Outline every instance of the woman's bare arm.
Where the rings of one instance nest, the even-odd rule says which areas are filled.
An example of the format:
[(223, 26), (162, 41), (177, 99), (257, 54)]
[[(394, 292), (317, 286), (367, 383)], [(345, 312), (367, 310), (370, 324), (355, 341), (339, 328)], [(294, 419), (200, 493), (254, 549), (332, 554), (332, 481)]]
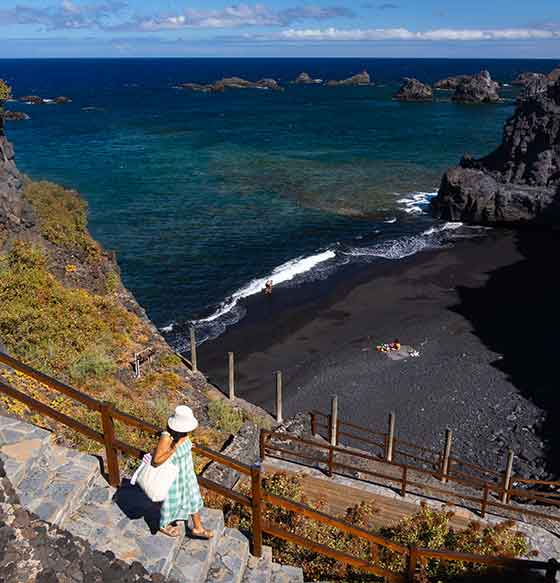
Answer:
[(175, 451), (174, 443), (170, 435), (164, 432), (161, 436), (152, 459), (153, 466), (161, 465), (171, 457)]

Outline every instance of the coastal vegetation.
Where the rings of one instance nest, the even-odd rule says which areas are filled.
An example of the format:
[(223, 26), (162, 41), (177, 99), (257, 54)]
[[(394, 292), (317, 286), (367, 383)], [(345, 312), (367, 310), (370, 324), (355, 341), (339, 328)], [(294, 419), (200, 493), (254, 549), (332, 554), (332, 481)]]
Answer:
[[(403, 518), (393, 526), (379, 529), (372, 527), (372, 520), (378, 510), (372, 502), (360, 502), (336, 517), (357, 526), (375, 532), (399, 544), (438, 550), (446, 550), (492, 556), (519, 558), (533, 555), (524, 534), (516, 530), (513, 523), (508, 521), (495, 525), (487, 525), (473, 520), (464, 530), (452, 529), (450, 522), (454, 512), (447, 508), (435, 509), (423, 503), (416, 513)], [(371, 548), (368, 542), (343, 533), (334, 527), (308, 519), (300, 514), (274, 506), (268, 506), (263, 514), (263, 520), (279, 525), (293, 534), (330, 547), (335, 550), (366, 560), (371, 561)], [(374, 576), (365, 574), (351, 567), (287, 541), (265, 535), (265, 544), (272, 546), (274, 560), (280, 563), (303, 566), (305, 581), (320, 581), (329, 580), (362, 582), (380, 580)], [(308, 505), (317, 510), (329, 513), (325, 501), (310, 501), (305, 494), (300, 477), (276, 472), (263, 478), (263, 489), (268, 493)], [(425, 571), (421, 576), (420, 583), (432, 581), (447, 582), (464, 575), (484, 575), (486, 567), (456, 562), (429, 560)], [(205, 499), (212, 506), (224, 508), (227, 524), (232, 527), (250, 528), (250, 513), (245, 507), (208, 492)], [(402, 572), (405, 567), (401, 556), (387, 549), (379, 548), (376, 565), (395, 572)], [(241, 490), (249, 494), (250, 484), (243, 484)]]
[[(4, 351), (35, 368), (73, 386), (97, 399), (110, 402), (117, 408), (164, 428), (170, 412), (178, 403), (189, 404), (203, 421), (194, 438), (196, 442), (219, 449), (236, 427), (235, 418), (244, 416), (236, 410), (225, 412), (217, 404), (213, 407), (221, 413), (215, 417), (209, 416), (206, 410), (209, 400), (204, 389), (194, 387), (187, 369), (164, 341), (122, 284), (114, 258), (93, 239), (87, 230), (87, 205), (76, 192), (49, 182), (35, 182), (24, 179), (13, 195), (27, 228), (22, 232), (17, 223), (5, 231), (0, 246), (0, 336)], [(77, 402), (56, 392), (39, 382), (7, 369), (1, 375), (15, 388), (96, 430), (101, 430), (101, 416)], [(54, 430), (62, 442), (92, 452), (99, 451), (99, 445), (43, 416), (36, 414), (18, 401), (2, 396), (0, 401), (7, 411)], [(120, 439), (144, 449), (150, 449), (154, 445), (153, 437), (118, 422), (115, 432)], [(143, 367), (141, 376), (137, 379), (133, 369), (134, 355), (148, 349), (154, 356)]]
[(4, 102), (11, 98), (11, 87), (2, 79), (0, 79), (0, 108), (2, 108)]

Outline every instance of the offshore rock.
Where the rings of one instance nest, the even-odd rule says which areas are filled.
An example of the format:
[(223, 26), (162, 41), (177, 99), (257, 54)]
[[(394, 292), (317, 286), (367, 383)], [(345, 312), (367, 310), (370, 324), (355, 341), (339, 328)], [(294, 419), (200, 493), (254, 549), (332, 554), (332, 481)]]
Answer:
[(346, 79), (340, 80), (331, 80), (327, 82), (327, 85), (332, 87), (335, 86), (367, 86), (372, 84), (370, 76), (368, 72), (364, 70), (360, 73), (352, 76)]
[(535, 81), (543, 80), (546, 78), (546, 74), (531, 72), (525, 72), (518, 75), (511, 83), (513, 85), (524, 86)]
[(268, 78), (262, 79), (255, 82), (249, 81), (239, 77), (228, 77), (209, 84), (189, 83), (181, 83), (177, 87), (198, 92), (213, 93), (223, 92), (227, 89), (261, 89), (279, 91), (283, 90), (276, 80)]
[(45, 103), (44, 99), (42, 97), (35, 95), (26, 95), (28, 96), (23, 96), (19, 98), (19, 101), (29, 104), (36, 105), (40, 105)]
[(293, 84), (305, 85), (316, 84), (320, 84), (322, 81), (319, 79), (315, 79), (311, 77), (308, 73), (304, 72), (303, 72), (298, 75), (298, 76), (293, 82)]
[(458, 76), (453, 76), (437, 81), (434, 85), (434, 89), (445, 90), (455, 90), (459, 84), (468, 80), (473, 76), (467, 75), (460, 75)]
[(452, 100), (459, 103), (496, 103), (501, 100), (498, 92), (499, 88), (499, 84), (491, 79), (489, 71), (483, 71), (477, 75), (464, 80), (457, 85)]
[(395, 100), (408, 101), (429, 101), (433, 100), (433, 92), (432, 87), (413, 78), (405, 78), (404, 82), (398, 92), (393, 96)]
[(502, 143), (494, 152), (479, 160), (465, 156), (457, 167), (450, 169), (443, 177), (438, 194), (432, 202), (433, 213), (441, 219), (481, 224), (514, 224), (521, 225), (529, 223), (548, 225), (558, 224), (560, 220), (560, 80), (522, 100), (518, 105), (514, 115), (506, 122)]
[(29, 120), (30, 116), (26, 113), (17, 111), (5, 110), (1, 115), (5, 121), (18, 121)]

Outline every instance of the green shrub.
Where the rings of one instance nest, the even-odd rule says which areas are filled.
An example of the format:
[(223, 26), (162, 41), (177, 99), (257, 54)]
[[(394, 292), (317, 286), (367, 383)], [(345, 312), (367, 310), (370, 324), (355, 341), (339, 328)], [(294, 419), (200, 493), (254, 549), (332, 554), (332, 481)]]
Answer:
[[(82, 375), (88, 370), (96, 374), (109, 370), (108, 361), (95, 354), (96, 350), (114, 362), (125, 355), (130, 346), (134, 332), (140, 323), (138, 319), (107, 296), (98, 296), (81, 289), (66, 288), (48, 271), (46, 257), (41, 249), (28, 243), (17, 241), (0, 264), (3, 265), (0, 281), (0, 334), (9, 352), (33, 366), (53, 375), (68, 378), (70, 374)], [(128, 342), (124, 343), (122, 338), (127, 338)]]
[(108, 355), (101, 347), (94, 347), (85, 351), (70, 367), (70, 377), (78, 381), (84, 381), (90, 378), (102, 379), (112, 374), (117, 370), (117, 366), (113, 358)]
[(85, 259), (94, 260), (99, 259), (101, 252), (99, 245), (92, 239), (87, 230), (87, 204), (76, 192), (67, 190), (60, 186), (46, 181), (30, 182), (24, 190), (24, 196), (31, 203), (39, 218), (41, 234), (49, 241), (68, 250), (80, 253)]
[(238, 433), (245, 421), (243, 413), (234, 407), (226, 401), (222, 399), (217, 399), (212, 401), (208, 405), (208, 416), (211, 422), (221, 431), (232, 434)]
[(119, 284), (119, 276), (115, 271), (111, 271), (106, 275), (105, 282), (105, 286), (107, 293), (111, 293), (115, 292), (118, 288)]
[(2, 107), (3, 103), (9, 99), (11, 98), (12, 92), (11, 88), (4, 80), (0, 79), (0, 107)]

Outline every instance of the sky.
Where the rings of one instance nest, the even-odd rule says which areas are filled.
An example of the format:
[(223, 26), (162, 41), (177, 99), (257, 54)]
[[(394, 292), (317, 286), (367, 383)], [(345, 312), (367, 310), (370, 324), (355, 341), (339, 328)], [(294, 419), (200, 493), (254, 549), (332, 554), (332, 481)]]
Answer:
[(464, 2), (453, 0), (309, 0), (268, 0), (235, 3), (223, 0), (0, 0), (0, 58), (61, 57), (260, 57), (438, 57), (461, 58), (560, 58), (560, 0), (471, 0)]

